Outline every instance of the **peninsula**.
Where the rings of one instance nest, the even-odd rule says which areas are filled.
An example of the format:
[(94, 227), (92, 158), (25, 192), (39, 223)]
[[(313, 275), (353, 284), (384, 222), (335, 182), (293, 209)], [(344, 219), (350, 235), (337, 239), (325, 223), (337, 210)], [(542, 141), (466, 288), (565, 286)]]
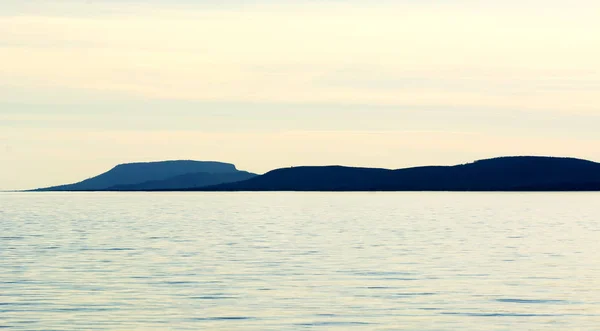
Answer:
[(428, 166), (398, 169), (362, 168), (339, 166), (303, 166), (278, 169), (260, 175), (238, 170), (233, 164), (217, 162), (185, 161), (172, 161), (124, 164), (120, 165), (105, 173), (78, 183), (34, 190), (39, 191), (237, 191), (600, 191), (600, 163), (574, 158), (534, 156), (512, 156), (488, 159), (452, 166)]

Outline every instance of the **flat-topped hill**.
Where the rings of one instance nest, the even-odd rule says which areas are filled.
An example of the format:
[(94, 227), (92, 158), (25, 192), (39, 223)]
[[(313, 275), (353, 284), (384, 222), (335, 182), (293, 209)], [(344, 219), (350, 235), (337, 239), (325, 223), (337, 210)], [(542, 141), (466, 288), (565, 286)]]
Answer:
[[(244, 172), (241, 177), (234, 164), (210, 161), (198, 161), (183, 160), (179, 161), (167, 161), (121, 164), (104, 173), (77, 183), (40, 189), (36, 191), (94, 191), (109, 190), (116, 187), (135, 189), (135, 185), (140, 185), (145, 189), (179, 189), (210, 185), (227, 182), (250, 178), (255, 175)], [(189, 183), (177, 177), (188, 175)], [(154, 182), (154, 186), (147, 183)]]

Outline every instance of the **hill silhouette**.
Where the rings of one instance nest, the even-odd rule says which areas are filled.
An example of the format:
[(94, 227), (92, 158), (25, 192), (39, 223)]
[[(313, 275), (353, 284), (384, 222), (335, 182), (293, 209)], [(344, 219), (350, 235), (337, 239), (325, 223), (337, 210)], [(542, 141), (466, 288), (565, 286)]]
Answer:
[(158, 180), (148, 181), (138, 184), (113, 186), (105, 189), (111, 191), (146, 191), (169, 190), (175, 190), (188, 189), (202, 187), (246, 180), (255, 177), (255, 174), (243, 171), (235, 171), (237, 172), (219, 173), (206, 173), (206, 172), (186, 174), (169, 178), (164, 180)]
[[(238, 171), (233, 164), (209, 161), (194, 161), (184, 160), (182, 161), (168, 161), (121, 164), (102, 174), (74, 184), (38, 189), (34, 191), (96, 191), (109, 190), (113, 188), (126, 188), (131, 185), (130, 191), (138, 184), (147, 189), (177, 189), (190, 188), (199, 185), (204, 186), (250, 178), (253, 174)], [(180, 182), (183, 186), (177, 187)], [(215, 178), (210, 178), (213, 174)], [(183, 178), (179, 176), (188, 176)]]
[(356, 168), (339, 166), (295, 167), (274, 170), (263, 175), (244, 181), (196, 189), (204, 191), (561, 191), (600, 190), (600, 164), (582, 159), (532, 156), (517, 156), (515, 157), (502, 157), (453, 166), (427, 166), (394, 170), (370, 168)]

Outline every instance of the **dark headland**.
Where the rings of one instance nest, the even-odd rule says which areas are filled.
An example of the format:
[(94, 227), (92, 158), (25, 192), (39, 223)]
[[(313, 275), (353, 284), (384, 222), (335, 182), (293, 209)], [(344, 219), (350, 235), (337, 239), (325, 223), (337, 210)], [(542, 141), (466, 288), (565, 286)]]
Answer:
[(357, 168), (338, 166), (308, 167), (296, 167), (274, 170), (263, 175), (244, 181), (198, 189), (205, 191), (595, 191), (600, 190), (600, 163), (573, 158), (533, 157), (524, 156), (522, 157), (502, 157), (453, 166), (427, 166), (393, 170), (369, 168)]
[(573, 158), (530, 156), (516, 156), (512, 157), (501, 157), (452, 166), (426, 166), (392, 170), (388, 169), (347, 167), (341, 166), (305, 166), (277, 169), (260, 176), (237, 170), (233, 164), (215, 162), (179, 161), (127, 164), (118, 166), (106, 173), (76, 184), (40, 189), (40, 191), (219, 191), (600, 191), (600, 163)]

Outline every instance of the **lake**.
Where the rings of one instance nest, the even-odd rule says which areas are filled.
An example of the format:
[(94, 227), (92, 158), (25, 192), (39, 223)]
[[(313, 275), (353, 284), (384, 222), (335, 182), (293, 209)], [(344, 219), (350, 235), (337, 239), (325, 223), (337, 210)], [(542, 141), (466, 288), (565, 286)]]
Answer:
[(600, 194), (594, 193), (0, 193), (0, 328), (12, 330), (418, 330), (600, 330)]

